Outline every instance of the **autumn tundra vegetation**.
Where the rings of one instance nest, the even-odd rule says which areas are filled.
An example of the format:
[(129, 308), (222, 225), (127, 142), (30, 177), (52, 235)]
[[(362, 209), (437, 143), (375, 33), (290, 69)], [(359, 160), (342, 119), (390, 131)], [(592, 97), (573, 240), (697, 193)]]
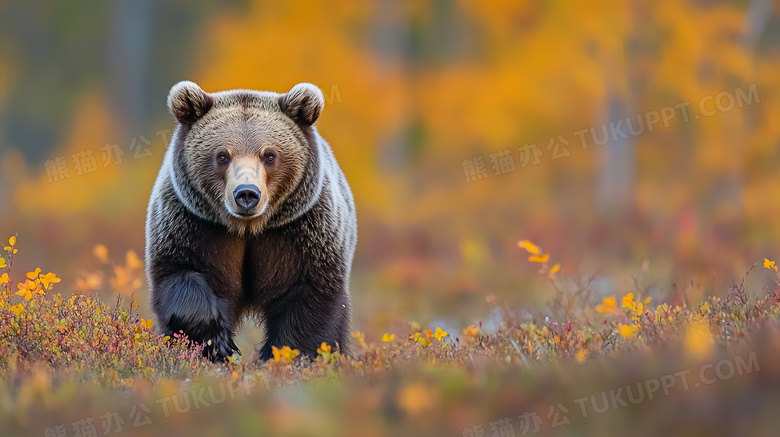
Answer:
[[(82, 290), (99, 287), (105, 280), (119, 292), (113, 301), (86, 291), (63, 295), (61, 278), (40, 268), (24, 268), (14, 262), (20, 246), (16, 236), (10, 237), (0, 260), (0, 402), (2, 422), (8, 431), (34, 430), (43, 435), (94, 435), (90, 431), (144, 435), (193, 426), (213, 427), (226, 435), (272, 429), (280, 435), (361, 435), (382, 428), (390, 435), (522, 435), (538, 433), (598, 432), (603, 426), (629, 433), (636, 423), (687, 414), (676, 419), (695, 430), (716, 429), (730, 419), (755, 418), (743, 426), (758, 431), (771, 421), (777, 393), (765, 386), (780, 377), (776, 361), (780, 351), (780, 275), (774, 260), (757, 261), (753, 268), (770, 273), (774, 283), (757, 296), (749, 299), (743, 283), (735, 283), (722, 298), (713, 295), (694, 303), (675, 290), (652, 296), (641, 286), (624, 294), (595, 299), (587, 283), (576, 284), (560, 275), (561, 265), (528, 239), (516, 245), (547, 279), (554, 298), (534, 312), (521, 311), (487, 295), (486, 302), (500, 313), (500, 323), (487, 330), (481, 320), (456, 329), (422, 325), (410, 320), (403, 328), (372, 338), (357, 330), (351, 333), (354, 353), (343, 355), (324, 342), (312, 359), (287, 346), (273, 349), (273, 358), (265, 362), (235, 355), (225, 363), (213, 363), (202, 357), (202, 346), (189, 341), (184, 335), (162, 336), (155, 333), (153, 320), (142, 317), (133, 296), (141, 284), (142, 261), (131, 250), (117, 263), (103, 244), (92, 249), (98, 269), (77, 280)], [(707, 398), (726, 395), (723, 405), (707, 406)], [(312, 403), (271, 403), (272, 399), (303, 399)], [(311, 405), (327, 401), (325, 411)]]

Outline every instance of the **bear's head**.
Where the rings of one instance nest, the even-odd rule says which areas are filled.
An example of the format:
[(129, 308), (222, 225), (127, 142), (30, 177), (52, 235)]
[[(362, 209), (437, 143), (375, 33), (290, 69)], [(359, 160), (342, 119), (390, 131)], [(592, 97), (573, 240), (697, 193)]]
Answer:
[(313, 126), (324, 108), (324, 97), (320, 89), (309, 83), (298, 84), (285, 94), (247, 90), (237, 90), (207, 93), (193, 82), (183, 81), (173, 86), (168, 97), (168, 108), (178, 123), (172, 142), (172, 180), (176, 193), (189, 210), (202, 218), (223, 224), (236, 233), (259, 232), (268, 226), (288, 221), (308, 207), (323, 185), (317, 163), (319, 136)]

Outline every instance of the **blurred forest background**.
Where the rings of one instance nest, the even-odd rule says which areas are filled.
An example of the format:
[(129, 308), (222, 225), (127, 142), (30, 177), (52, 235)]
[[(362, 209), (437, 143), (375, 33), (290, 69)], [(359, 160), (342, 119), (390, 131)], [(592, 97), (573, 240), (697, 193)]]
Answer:
[[(493, 295), (507, 302), (539, 302), (548, 298), (537, 284), (541, 279), (516, 241), (527, 238), (545, 248), (571, 277), (595, 274), (644, 275), (664, 286), (677, 282), (692, 295), (721, 289), (763, 257), (776, 254), (780, 239), (780, 193), (777, 189), (780, 147), (780, 5), (770, 0), (502, 1), (407, 1), (283, 2), (234, 0), (225, 2), (125, 0), (72, 2), (0, 0), (0, 227), (4, 236), (19, 233), (21, 265), (40, 265), (64, 278), (60, 290), (77, 289), (76, 279), (88, 274), (94, 245), (104, 243), (113, 257), (131, 250), (143, 254), (145, 207), (174, 123), (164, 104), (169, 88), (180, 79), (194, 80), (208, 92), (245, 87), (283, 92), (304, 80), (321, 87), (328, 103), (317, 127), (333, 148), (356, 197), (360, 230), (352, 287), (357, 327), (370, 318), (381, 327), (399, 319), (425, 322), (443, 315), (472, 319)], [(604, 295), (627, 290), (613, 278), (602, 285)]]

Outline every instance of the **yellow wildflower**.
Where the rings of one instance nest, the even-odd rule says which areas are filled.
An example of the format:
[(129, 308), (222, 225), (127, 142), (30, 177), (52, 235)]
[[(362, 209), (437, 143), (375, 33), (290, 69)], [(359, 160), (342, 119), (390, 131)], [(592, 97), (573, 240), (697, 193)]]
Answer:
[(530, 262), (545, 263), (549, 261), (549, 256), (548, 254), (545, 254), (541, 255), (530, 255), (528, 259)]
[(78, 278), (76, 280), (76, 286), (78, 290), (85, 291), (90, 291), (95, 290), (102, 286), (103, 279), (101, 275), (97, 273), (87, 274), (87, 275), (84, 279)]
[(53, 284), (61, 282), (61, 279), (57, 277), (54, 273), (50, 272), (44, 275), (40, 275), (40, 281), (43, 285), (46, 290), (50, 290), (51, 286), (51, 284)]
[(13, 236), (9, 238), (9, 246), (4, 246), (4, 250), (11, 252), (15, 254), (19, 251), (14, 247), (16, 243), (16, 238), (17, 237)]
[(128, 268), (133, 269), (139, 269), (143, 267), (143, 263), (138, 256), (134, 251), (131, 250), (126, 253), (126, 263)]
[(437, 327), (435, 332), (435, 336), (437, 340), (441, 342), (444, 337), (448, 335), (449, 334), (445, 331), (444, 331), (439, 327)]
[(474, 324), (473, 324), (469, 326), (462, 332), (468, 337), (476, 337), (479, 335), (480, 329), (476, 328)]
[(34, 280), (40, 276), (41, 270), (40, 268), (36, 268), (35, 271), (31, 272), (29, 272), (25, 275), (31, 280)]
[(364, 334), (358, 331), (356, 331), (351, 333), (351, 336), (356, 339), (356, 340), (362, 348), (367, 349), (367, 345), (365, 341), (365, 338)]
[(392, 334), (385, 333), (382, 337), (382, 342), (387, 343), (388, 343), (392, 342), (395, 336), (396, 335)]
[(35, 282), (26, 279), (25, 283), (18, 283), (17, 286), (18, 290), (15, 295), (24, 296), (25, 300), (30, 301), (32, 297), (33, 293), (44, 294), (42, 290), (39, 282), (35, 281)]
[(317, 348), (317, 353), (321, 355), (329, 354), (333, 348), (326, 343), (324, 341), (318, 349)]
[(292, 349), (288, 346), (284, 346), (280, 349), (272, 345), (272, 352), (274, 357), (274, 361), (287, 363), (292, 362), (292, 360), (300, 354), (300, 351), (296, 349)]
[(6, 268), (7, 266), (6, 260), (2, 257), (0, 257), (0, 268)]
[[(638, 318), (642, 313), (644, 309), (643, 303), (633, 301), (633, 293), (628, 293), (622, 300), (622, 307), (630, 310), (630, 314), (634, 319), (638, 319)], [(644, 301), (649, 303), (649, 298)]]
[(93, 254), (100, 262), (105, 264), (108, 263), (108, 250), (105, 245), (99, 244), (93, 248)]
[(778, 272), (778, 268), (776, 265), (775, 261), (771, 261), (766, 258), (764, 258), (763, 267), (767, 268), (768, 269), (773, 270), (776, 272)]
[(0, 275), (0, 284), (5, 284), (9, 282), (9, 280), (8, 273), (2, 273), (4, 274)]
[(622, 300), (622, 307), (632, 309), (636, 305), (633, 301), (633, 293), (629, 292)]
[(523, 240), (518, 242), (518, 247), (525, 249), (525, 250), (531, 254), (536, 255), (540, 254), (540, 249), (535, 245), (529, 241), (527, 240)]
[(627, 339), (631, 339), (637, 336), (639, 328), (639, 325), (625, 325), (621, 324), (619, 328), (619, 334)]
[(603, 303), (596, 306), (596, 310), (601, 313), (616, 313), (616, 298), (613, 296), (609, 297), (603, 298)]
[[(421, 345), (426, 347), (431, 345), (431, 341), (429, 336), (427, 336), (423, 337), (420, 332), (414, 334), (413, 340), (417, 343)], [(430, 330), (427, 331), (430, 332)]]
[(132, 268), (115, 265), (114, 268), (114, 276), (110, 281), (111, 287), (115, 290), (121, 292), (128, 292), (139, 289), (143, 284), (143, 279), (134, 274)]

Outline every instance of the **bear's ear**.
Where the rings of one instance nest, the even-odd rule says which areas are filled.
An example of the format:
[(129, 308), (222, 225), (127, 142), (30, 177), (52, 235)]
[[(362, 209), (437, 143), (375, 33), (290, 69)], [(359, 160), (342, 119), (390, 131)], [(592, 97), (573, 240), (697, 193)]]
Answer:
[(298, 123), (305, 126), (309, 126), (315, 123), (319, 117), (324, 107), (325, 102), (323, 94), (318, 87), (310, 83), (299, 83), (292, 88), (289, 92), (280, 96), (279, 103), (281, 110), (291, 118)]
[(180, 81), (172, 87), (168, 96), (167, 103), (169, 111), (180, 123), (187, 124), (195, 122), (206, 114), (213, 105), (213, 98), (196, 84), (190, 81)]

